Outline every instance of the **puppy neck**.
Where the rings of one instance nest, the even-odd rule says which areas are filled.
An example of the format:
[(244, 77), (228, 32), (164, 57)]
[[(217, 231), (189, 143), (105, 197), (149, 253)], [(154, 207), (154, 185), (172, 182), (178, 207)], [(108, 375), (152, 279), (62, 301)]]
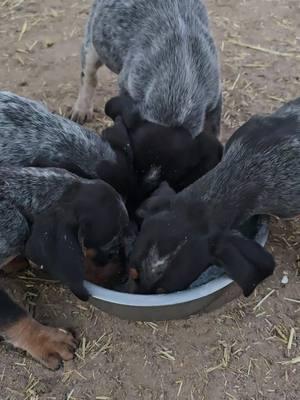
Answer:
[(256, 201), (258, 197), (257, 187), (250, 182), (238, 181), (231, 178), (230, 170), (221, 162), (211, 171), (177, 195), (177, 200), (190, 209), (193, 209), (194, 218), (200, 221), (206, 218), (208, 226), (215, 230), (225, 230), (237, 227), (251, 216), (255, 214), (256, 205)]

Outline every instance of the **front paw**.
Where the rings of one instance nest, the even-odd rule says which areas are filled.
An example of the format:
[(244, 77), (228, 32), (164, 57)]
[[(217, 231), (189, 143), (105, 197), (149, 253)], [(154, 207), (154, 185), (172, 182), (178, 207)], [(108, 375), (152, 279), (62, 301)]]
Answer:
[(93, 119), (93, 115), (94, 115), (93, 111), (93, 107), (88, 107), (85, 105), (76, 102), (70, 114), (70, 118), (71, 120), (80, 124), (83, 124), (87, 122), (91, 122)]
[(7, 334), (8, 341), (16, 347), (26, 351), (34, 358), (50, 370), (57, 370), (62, 365), (63, 361), (68, 361), (73, 359), (78, 344), (74, 336), (70, 333), (64, 330), (45, 326), (30, 318), (29, 316), (11, 326)]

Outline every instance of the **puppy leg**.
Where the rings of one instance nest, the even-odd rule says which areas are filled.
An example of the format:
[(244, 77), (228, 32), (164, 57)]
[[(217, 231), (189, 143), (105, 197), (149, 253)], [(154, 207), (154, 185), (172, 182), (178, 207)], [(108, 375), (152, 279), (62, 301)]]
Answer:
[(81, 59), (81, 85), (78, 97), (72, 111), (71, 119), (81, 124), (92, 120), (93, 116), (93, 103), (95, 91), (97, 84), (97, 70), (103, 65), (92, 43), (89, 43), (87, 47), (84, 44), (82, 48)]
[(10, 299), (10, 298), (4, 291), (0, 290), (0, 334), (4, 339), (15, 347), (19, 348), (26, 351), (35, 359), (42, 363), (43, 365), (52, 370), (58, 369), (63, 361), (67, 361), (72, 359), (77, 345), (76, 341), (73, 335), (63, 330), (44, 326), (33, 319), (20, 307)]
[(222, 106), (222, 96), (221, 94), (218, 102), (217, 105), (214, 110), (211, 111), (206, 114), (204, 129), (203, 131), (208, 134), (211, 134), (216, 137), (219, 137), (220, 133), (221, 122)]

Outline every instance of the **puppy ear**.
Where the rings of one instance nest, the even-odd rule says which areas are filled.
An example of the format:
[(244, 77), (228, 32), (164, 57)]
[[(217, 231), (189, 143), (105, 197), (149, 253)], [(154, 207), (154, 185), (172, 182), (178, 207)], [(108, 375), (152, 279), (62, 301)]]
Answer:
[(217, 260), (221, 262), (221, 264), (230, 277), (241, 287), (245, 296), (248, 297), (254, 290), (258, 284), (273, 273), (275, 266), (274, 258), (264, 248), (254, 241), (238, 236), (230, 235), (226, 238), (221, 240), (215, 249), (214, 254)]
[(122, 96), (115, 97), (111, 99), (106, 103), (105, 108), (105, 112), (111, 119), (115, 120), (117, 116), (121, 116), (124, 122), (128, 129), (134, 129), (141, 121), (139, 113), (136, 106), (133, 101), (129, 96), (122, 95)]
[(169, 185), (167, 182), (162, 182), (161, 184), (143, 204), (139, 208), (136, 212), (137, 217), (144, 219), (154, 214), (159, 212), (168, 207), (173, 197), (176, 193)]
[(116, 161), (104, 160), (99, 162), (97, 166), (97, 173), (98, 177), (111, 185), (122, 195), (126, 197), (130, 191), (134, 190), (135, 182), (135, 175), (133, 167), (133, 158), (130, 141), (126, 127), (120, 117), (116, 117), (115, 126), (105, 129), (102, 133), (103, 138), (108, 141), (115, 152), (117, 160)]
[(31, 235), (26, 244), (25, 249), (25, 253), (26, 257), (36, 264), (42, 266), (56, 279), (67, 285), (74, 294), (80, 299), (84, 301), (88, 300), (89, 294), (83, 285), (84, 281), (84, 258), (78, 238), (78, 230), (75, 222), (70, 219), (66, 221), (66, 216), (63, 210), (54, 210), (40, 214), (35, 220), (32, 227)]

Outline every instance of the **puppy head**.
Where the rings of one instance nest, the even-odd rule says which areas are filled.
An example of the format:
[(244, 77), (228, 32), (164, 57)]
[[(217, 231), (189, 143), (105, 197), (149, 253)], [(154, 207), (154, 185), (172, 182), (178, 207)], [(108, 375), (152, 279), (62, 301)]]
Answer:
[(189, 133), (184, 128), (176, 127), (171, 128), (162, 126), (151, 122), (143, 121), (136, 125), (135, 128), (130, 130), (131, 143), (134, 157), (134, 166), (139, 184), (139, 190), (146, 195), (150, 193), (164, 180), (173, 186), (192, 169), (202, 162), (201, 157), (194, 146), (193, 139)]
[[(139, 234), (129, 261), (129, 275), (137, 281), (137, 291), (141, 293), (171, 292), (185, 289), (201, 274), (201, 268), (206, 268), (209, 264), (211, 258), (208, 249), (208, 241), (204, 240), (198, 240), (197, 229), (197, 225), (194, 219), (183, 210), (175, 210), (166, 198), (161, 200), (165, 204), (159, 204), (159, 199), (153, 200), (152, 205), (154, 208), (145, 218), (142, 224), (140, 234)], [(200, 264), (200, 259), (202, 262), (202, 267)]]
[(216, 138), (210, 135), (203, 133), (194, 139), (188, 131), (182, 127), (168, 127), (142, 120), (133, 101), (128, 96), (122, 96), (111, 99), (106, 105), (106, 112), (112, 119), (116, 120), (117, 116), (121, 116), (129, 131), (134, 158), (134, 165), (137, 172), (140, 185), (140, 190), (148, 194), (158, 186), (161, 181), (166, 180), (174, 187), (179, 190), (199, 178), (212, 168), (220, 161), (222, 154), (222, 146)]
[(129, 220), (126, 208), (119, 194), (109, 185), (101, 180), (94, 183), (84, 184), (74, 200), (74, 213), (78, 222), (79, 234), (86, 253), (97, 265), (103, 266), (110, 262), (119, 260), (120, 254), (122, 250), (124, 233), (129, 223)]
[(129, 264), (129, 274), (135, 282), (134, 291), (144, 293), (172, 292), (187, 289), (212, 263), (222, 266), (230, 277), (236, 281), (241, 287), (245, 296), (249, 296), (257, 285), (274, 271), (274, 262), (272, 256), (268, 253), (258, 244), (253, 241), (232, 233), (220, 232), (213, 228), (210, 222), (210, 217), (206, 212), (205, 207), (192, 209), (188, 209), (187, 204), (179, 207), (167, 204), (156, 213), (150, 213), (146, 216), (132, 253)]
[(84, 286), (84, 252), (97, 266), (102, 266), (119, 257), (120, 250), (122, 243), (122, 234), (128, 223), (128, 216), (124, 205), (118, 193), (105, 182), (98, 181), (94, 183), (89, 183), (77, 185), (71, 190), (56, 204), (34, 218), (30, 237), (27, 242), (25, 251), (27, 258), (38, 265), (43, 265), (52, 276), (68, 286), (76, 296), (83, 300), (87, 300), (89, 295)]

